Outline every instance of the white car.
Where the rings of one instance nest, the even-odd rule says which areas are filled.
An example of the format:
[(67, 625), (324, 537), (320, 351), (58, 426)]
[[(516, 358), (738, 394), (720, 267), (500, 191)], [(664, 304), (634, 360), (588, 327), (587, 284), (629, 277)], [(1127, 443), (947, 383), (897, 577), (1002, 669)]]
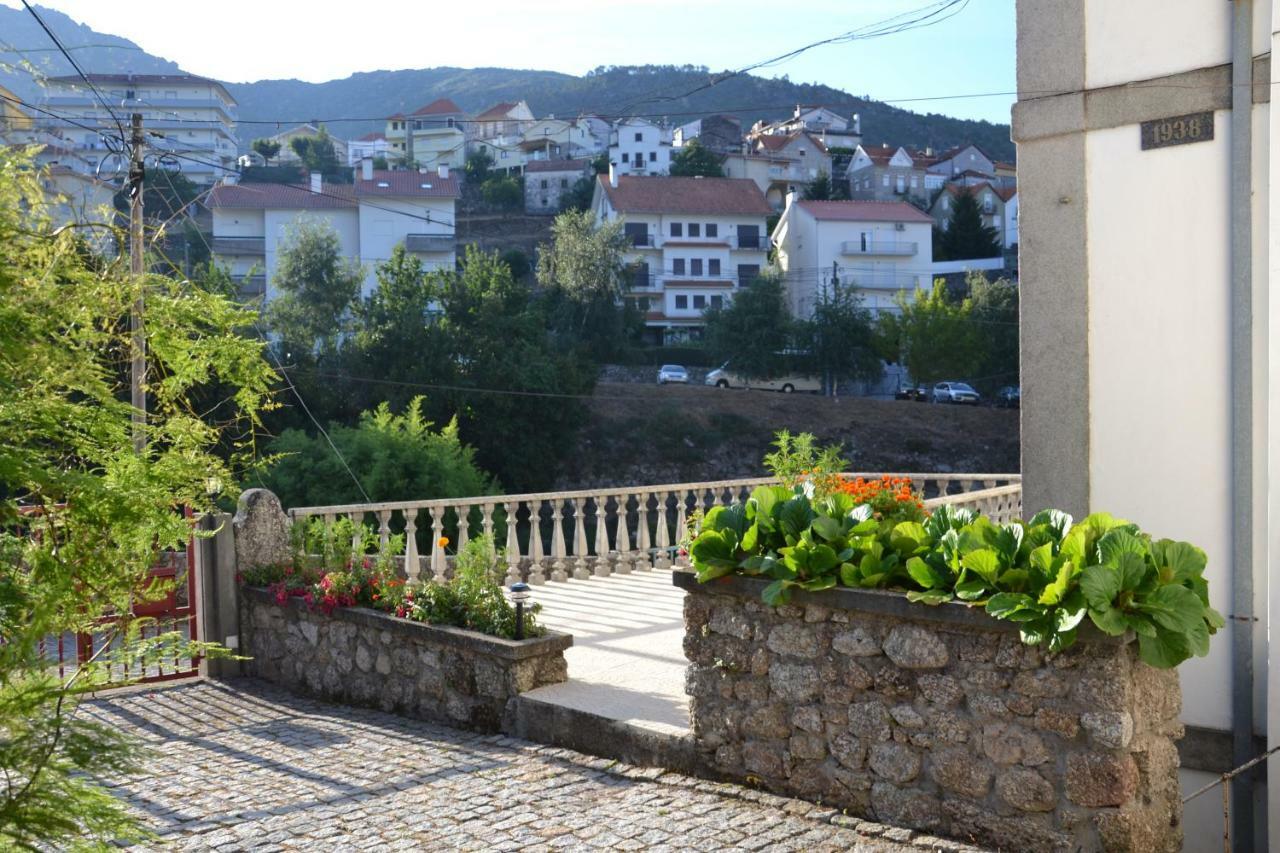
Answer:
[(817, 378), (796, 375), (754, 379), (749, 380), (730, 371), (727, 364), (720, 368), (710, 371), (705, 380), (706, 385), (722, 388), (750, 388), (760, 390), (771, 390), (789, 393), (800, 391), (804, 392), (817, 393), (821, 391), (821, 383)]
[(686, 368), (680, 365), (669, 364), (661, 366), (657, 375), (657, 383), (660, 385), (671, 383), (680, 383), (687, 384), (689, 380)]
[(934, 402), (940, 402), (962, 404), (976, 404), (980, 402), (980, 395), (972, 387), (965, 383), (953, 381), (938, 382), (933, 388), (932, 398)]

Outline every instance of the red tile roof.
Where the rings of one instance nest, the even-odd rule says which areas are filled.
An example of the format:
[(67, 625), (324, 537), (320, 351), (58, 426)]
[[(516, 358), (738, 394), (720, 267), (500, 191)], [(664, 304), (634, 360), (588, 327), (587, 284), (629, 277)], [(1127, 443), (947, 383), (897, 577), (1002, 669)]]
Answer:
[(884, 146), (877, 147), (863, 147), (864, 152), (875, 166), (886, 166), (895, 154), (898, 149)]
[(440, 98), (420, 108), (411, 114), (415, 116), (449, 114), (461, 114), (462, 110), (450, 98)]
[(618, 176), (618, 187), (612, 187), (606, 174), (598, 177), (600, 187), (614, 209), (620, 213), (717, 214), (767, 216), (773, 212), (756, 183), (750, 179), (654, 176), (655, 177)]
[(526, 163), (524, 169), (525, 173), (536, 172), (584, 172), (591, 161), (585, 158), (578, 159), (550, 160), (531, 160)]
[(1007, 201), (1017, 194), (1016, 186), (1010, 187), (999, 187), (985, 181), (967, 186), (953, 183), (949, 183), (944, 187), (950, 195), (955, 196), (965, 193), (976, 195), (981, 189), (989, 189), (1003, 201)]
[(505, 102), (497, 104), (474, 116), (472, 120), (497, 120), (506, 118), (507, 114), (518, 105), (516, 102)]
[(207, 205), (211, 209), (335, 209), (356, 208), (354, 189), (351, 185), (333, 184), (324, 185), (321, 193), (312, 193), (307, 186), (269, 183), (249, 183), (215, 186), (211, 192)]
[(399, 171), (375, 170), (371, 181), (357, 179), (355, 183), (355, 195), (361, 199), (378, 196), (393, 197), (418, 197), (457, 198), (460, 194), (460, 186), (457, 176), (451, 173), (448, 178), (440, 178), (437, 172), (432, 171), (425, 174), (415, 171)]
[(810, 143), (821, 153), (827, 153), (827, 147), (823, 141), (812, 134), (799, 132), (790, 134), (762, 134), (756, 137), (756, 141), (764, 148), (770, 151), (781, 151), (798, 138), (802, 136), (807, 138)]
[(801, 201), (796, 204), (815, 218), (822, 221), (856, 221), (933, 223), (932, 218), (912, 205), (902, 202), (874, 201)]
[(385, 134), (380, 132), (372, 132), (374, 133), (369, 133), (362, 136), (356, 141), (367, 142), (382, 140), (385, 140)]

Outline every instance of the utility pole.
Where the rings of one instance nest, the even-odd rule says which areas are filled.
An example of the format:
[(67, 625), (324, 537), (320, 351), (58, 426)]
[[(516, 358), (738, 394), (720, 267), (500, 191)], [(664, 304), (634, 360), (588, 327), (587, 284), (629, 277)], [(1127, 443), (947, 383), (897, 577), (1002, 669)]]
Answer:
[(143, 327), (144, 302), (142, 288), (144, 244), (143, 239), (143, 193), (145, 173), (143, 157), (144, 143), (141, 113), (132, 113), (131, 118), (130, 162), (128, 175), (130, 202), (130, 271), (138, 289), (131, 312), (131, 401), (133, 409), (133, 442), (135, 451), (140, 452), (145, 449), (146, 397), (144, 386), (146, 373), (146, 342)]

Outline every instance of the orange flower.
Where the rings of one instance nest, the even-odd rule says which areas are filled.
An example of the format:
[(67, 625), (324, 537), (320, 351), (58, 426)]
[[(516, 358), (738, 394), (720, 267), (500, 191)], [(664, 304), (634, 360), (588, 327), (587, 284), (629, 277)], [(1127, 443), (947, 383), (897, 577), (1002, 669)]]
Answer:
[(450, 539), (446, 536), (442, 536), (438, 538), (436, 545), (442, 548), (447, 547), (450, 543)]

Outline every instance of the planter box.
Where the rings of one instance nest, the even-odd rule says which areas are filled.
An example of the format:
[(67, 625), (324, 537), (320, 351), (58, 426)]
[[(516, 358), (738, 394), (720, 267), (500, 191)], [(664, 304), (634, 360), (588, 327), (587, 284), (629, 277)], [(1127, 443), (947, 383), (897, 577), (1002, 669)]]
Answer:
[(364, 608), (339, 608), (329, 615), (311, 609), (297, 597), (280, 606), (265, 588), (241, 589), (241, 653), (253, 658), (245, 663), (247, 673), (333, 702), (373, 707), (407, 716), (487, 732), (499, 731), (509, 701), (519, 693), (567, 679), (567, 665), (562, 651), (572, 645), (572, 636), (555, 633), (517, 642), (457, 628), (424, 624)]
[(842, 589), (796, 595), (790, 605), (771, 607), (759, 600), (764, 580), (730, 576), (702, 585), (689, 572), (675, 572), (673, 582), (685, 590), (686, 651), (693, 737), (703, 761), (711, 771), (761, 784), (778, 793), (803, 797), (869, 818), (1004, 849), (1180, 851), (1182, 832), (1176, 739), (1182, 735), (1177, 671), (1159, 671), (1140, 662), (1132, 637), (1112, 638), (1089, 628), (1069, 651), (1053, 655), (1021, 643), (1016, 626), (959, 603), (935, 607), (909, 602), (899, 593)]

